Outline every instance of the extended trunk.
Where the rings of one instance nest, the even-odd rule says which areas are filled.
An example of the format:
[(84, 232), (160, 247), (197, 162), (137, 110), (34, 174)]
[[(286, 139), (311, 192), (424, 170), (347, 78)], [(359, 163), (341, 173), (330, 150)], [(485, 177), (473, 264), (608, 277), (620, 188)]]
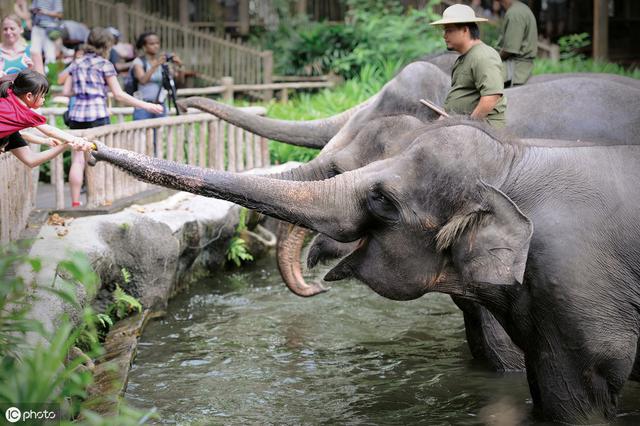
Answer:
[(212, 114), (227, 122), (264, 137), (294, 145), (315, 148), (322, 148), (333, 137), (355, 112), (367, 105), (373, 98), (366, 101), (338, 115), (323, 119), (307, 121), (294, 121), (271, 119), (248, 113), (228, 105), (202, 97), (189, 97), (178, 102), (181, 107), (193, 107)]
[[(206, 196), (228, 200), (261, 213), (320, 232), (340, 241), (352, 241), (358, 238), (361, 226), (360, 219), (355, 213), (360, 209), (353, 203), (356, 198), (353, 193), (356, 187), (358, 172), (346, 173), (325, 181), (303, 182), (287, 181), (252, 175), (215, 171), (159, 159), (121, 149), (109, 148), (99, 143), (97, 151), (92, 154), (96, 160), (110, 162), (141, 180), (162, 186)], [(350, 215), (346, 212), (355, 212)]]

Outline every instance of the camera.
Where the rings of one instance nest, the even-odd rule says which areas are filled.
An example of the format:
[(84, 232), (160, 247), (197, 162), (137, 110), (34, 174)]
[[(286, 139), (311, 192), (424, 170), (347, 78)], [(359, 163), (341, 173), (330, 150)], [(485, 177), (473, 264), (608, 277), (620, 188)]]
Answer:
[(165, 53), (166, 61), (169, 62), (173, 62), (174, 60), (174, 54), (172, 53)]

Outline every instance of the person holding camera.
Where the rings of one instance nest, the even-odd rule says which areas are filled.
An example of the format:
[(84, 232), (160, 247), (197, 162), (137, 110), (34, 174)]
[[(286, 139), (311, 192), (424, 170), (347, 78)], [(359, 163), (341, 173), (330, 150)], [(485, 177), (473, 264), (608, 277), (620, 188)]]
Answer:
[(167, 115), (167, 101), (170, 94), (166, 87), (168, 82), (172, 82), (172, 72), (169, 67), (169, 63), (173, 63), (176, 67), (181, 67), (182, 63), (181, 59), (176, 55), (169, 53), (161, 53), (160, 38), (155, 32), (145, 32), (139, 36), (136, 43), (136, 47), (143, 50), (144, 54), (134, 60), (132, 64), (133, 70), (133, 74), (138, 83), (138, 88), (134, 95), (136, 97), (147, 102), (163, 105), (164, 111), (160, 114), (154, 114), (142, 109), (134, 108), (133, 120), (140, 120), (152, 118), (162, 117)]

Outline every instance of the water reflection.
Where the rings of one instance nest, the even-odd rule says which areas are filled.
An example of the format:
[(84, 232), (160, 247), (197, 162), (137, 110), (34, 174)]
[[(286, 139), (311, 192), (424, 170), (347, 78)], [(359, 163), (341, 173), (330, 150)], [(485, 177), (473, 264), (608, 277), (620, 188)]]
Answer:
[[(267, 258), (241, 272), (202, 281), (172, 301), (166, 317), (150, 324), (144, 334), (130, 378), (126, 397), (133, 405), (143, 408), (158, 407), (163, 424), (304, 424), (397, 425), (414, 424), (509, 425), (519, 421), (529, 425), (531, 404), (524, 374), (494, 374), (472, 360), (465, 343), (462, 316), (447, 296), (434, 294), (412, 302), (395, 302), (384, 299), (358, 283), (335, 285), (331, 292), (309, 299), (302, 299), (293, 295), (282, 285), (273, 260)], [(640, 424), (640, 385), (631, 382), (625, 390), (619, 425)]]

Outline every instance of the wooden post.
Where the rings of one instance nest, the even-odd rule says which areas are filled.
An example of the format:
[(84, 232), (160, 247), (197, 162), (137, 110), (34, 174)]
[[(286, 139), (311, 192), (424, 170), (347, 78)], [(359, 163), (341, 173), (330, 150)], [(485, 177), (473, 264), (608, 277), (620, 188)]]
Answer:
[(189, 14), (189, 9), (188, 5), (189, 1), (187, 0), (179, 0), (179, 21), (182, 28), (189, 28), (189, 21), (190, 23)]
[(238, 12), (239, 26), (238, 30), (240, 35), (247, 35), (249, 32), (249, 25), (250, 27), (249, 18), (249, 0), (239, 0), (239, 7)]
[(127, 24), (127, 5), (121, 2), (117, 2), (115, 6), (116, 6), (116, 17), (117, 27), (121, 34), (121, 39), (124, 43), (129, 40), (129, 27)]
[[(263, 84), (269, 84), (273, 82), (273, 52), (269, 50), (264, 52), (263, 53)], [(265, 100), (268, 101), (273, 98), (273, 90), (269, 90), (265, 92)]]
[(305, 15), (307, 11), (307, 1), (305, 0), (297, 0), (296, 2), (296, 6), (295, 11), (296, 15)]
[(228, 76), (224, 77), (222, 77), (221, 82), (221, 84), (224, 88), (223, 96), (223, 100), (226, 102), (232, 102), (234, 98), (233, 83), (233, 78)]
[(608, 8), (608, 0), (594, 0), (594, 18), (593, 41), (593, 58), (597, 60), (606, 60), (608, 57), (608, 25), (609, 21)]

